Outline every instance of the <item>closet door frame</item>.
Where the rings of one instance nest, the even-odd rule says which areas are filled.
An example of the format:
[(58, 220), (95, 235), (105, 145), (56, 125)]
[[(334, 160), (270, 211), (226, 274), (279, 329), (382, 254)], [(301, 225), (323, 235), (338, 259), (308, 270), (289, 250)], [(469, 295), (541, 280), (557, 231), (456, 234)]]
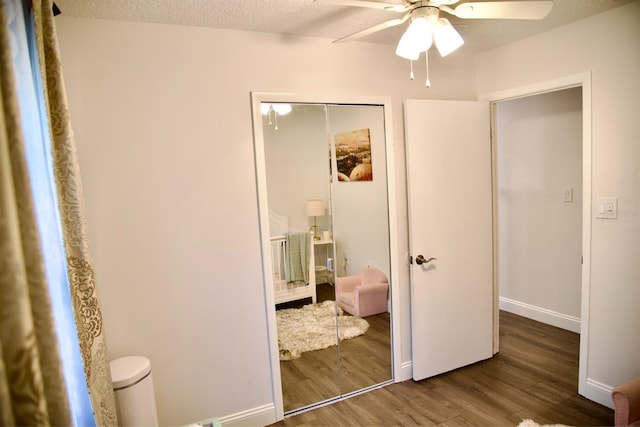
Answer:
[[(391, 98), (379, 96), (331, 96), (287, 93), (251, 92), (255, 161), (262, 255), (263, 284), (269, 344), (273, 404), (277, 421), (284, 419), (284, 412), (277, 332), (277, 326), (273, 288), (273, 273), (270, 260), (269, 215), (264, 140), (262, 130), (262, 117), (260, 107), (262, 102), (281, 103), (338, 104), (353, 105), (378, 105), (384, 108), (384, 116), (387, 178), (387, 201), (389, 225), (389, 239), (391, 275), (391, 326), (392, 358), (392, 381), (402, 380), (401, 369), (401, 347), (400, 308), (399, 265), (396, 204), (395, 162), (393, 138), (392, 113)], [(350, 397), (352, 393), (331, 400), (331, 402)]]

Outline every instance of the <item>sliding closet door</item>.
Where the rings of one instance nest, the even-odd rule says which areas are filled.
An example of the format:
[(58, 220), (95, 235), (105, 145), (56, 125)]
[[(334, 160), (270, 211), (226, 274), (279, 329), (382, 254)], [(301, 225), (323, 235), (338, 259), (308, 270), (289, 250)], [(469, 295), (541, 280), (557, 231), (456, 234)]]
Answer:
[[(263, 104), (265, 112), (262, 122), (267, 181), (268, 204), (269, 210), (288, 219), (288, 228), (292, 233), (309, 232), (311, 225), (316, 224), (320, 235), (324, 230), (331, 234), (329, 174), (329, 153), (326, 126), (326, 107), (321, 104)], [(336, 397), (340, 395), (338, 358), (335, 311), (329, 307), (320, 312), (300, 308), (311, 303), (311, 298), (294, 299), (277, 305), (278, 335), (284, 411), (288, 412)], [(317, 280), (312, 280), (308, 286), (314, 286), (318, 303), (328, 300), (334, 300), (333, 288), (325, 286), (322, 282), (326, 280), (326, 258), (332, 256), (331, 244), (320, 244), (312, 240), (311, 245), (318, 261), (324, 256), (325, 261), (318, 266)], [(309, 342), (309, 336), (315, 332), (321, 322), (325, 329), (324, 336), (314, 337), (317, 343)], [(307, 344), (320, 346), (318, 350), (302, 352)], [(293, 288), (296, 284), (275, 282), (275, 286)], [(306, 208), (311, 200), (309, 207), (319, 207), (321, 211), (310, 211)], [(315, 276), (316, 268), (314, 261), (309, 274)], [(292, 111), (287, 112), (289, 105)]]
[[(332, 147), (332, 182), (331, 187), (336, 273), (338, 277), (357, 275), (366, 267), (373, 267), (384, 273), (390, 283), (389, 217), (388, 211), (385, 128), (383, 106), (348, 105), (330, 105), (327, 110), (329, 137)], [(390, 314), (388, 310), (390, 293), (376, 297), (376, 304), (384, 304), (383, 310), (363, 314), (363, 320), (368, 324), (366, 333), (353, 339), (342, 340), (339, 345), (341, 394), (345, 394), (388, 381), (392, 379), (391, 330)], [(362, 305), (370, 304), (363, 298)]]
[[(390, 310), (391, 304), (391, 265), (385, 117), (384, 106), (367, 104), (286, 103), (286, 95), (276, 96), (273, 103), (265, 93), (259, 100), (263, 113), (259, 118), (254, 106), (254, 123), (260, 124), (256, 129), (256, 151), (264, 260), (271, 268), (265, 268), (266, 293), (274, 295), (275, 315), (268, 313), (270, 333), (276, 329), (279, 360), (272, 369), (280, 371), (283, 412), (288, 413), (393, 380)], [(376, 269), (388, 286), (376, 299), (376, 310), (357, 313), (341, 308), (338, 299), (349, 300), (347, 293), (336, 295), (337, 280), (359, 274), (367, 267)], [(312, 251), (308, 268), (308, 284), (278, 279), (277, 274), (286, 275), (290, 264), (266, 248), (282, 235), (287, 235), (282, 244), (287, 250), (293, 246), (292, 234), (304, 235), (314, 229), (309, 247)], [(272, 217), (280, 220), (278, 227), (270, 223)], [(267, 224), (271, 241), (265, 245)], [(273, 355), (276, 341), (272, 336)], [(264, 171), (259, 167), (264, 157)], [(297, 291), (289, 295), (290, 287)]]

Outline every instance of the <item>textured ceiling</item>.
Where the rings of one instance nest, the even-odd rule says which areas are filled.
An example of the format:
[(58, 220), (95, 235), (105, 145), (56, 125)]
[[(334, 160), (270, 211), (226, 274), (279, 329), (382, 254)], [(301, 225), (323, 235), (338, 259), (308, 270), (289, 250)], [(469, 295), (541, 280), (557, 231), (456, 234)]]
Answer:
[[(180, 25), (232, 29), (336, 39), (391, 19), (402, 17), (398, 13), (354, 7), (332, 5), (312, 0), (55, 0), (64, 16)], [(504, 20), (462, 20), (447, 16), (462, 35), (465, 41), (464, 51), (468, 53), (476, 53), (509, 43), (604, 11), (636, 0), (554, 0), (553, 9), (545, 19), (540, 21)], [(406, 24), (365, 37), (362, 41), (392, 45), (396, 43)], [(388, 0), (387, 3), (401, 3), (401, 0)]]

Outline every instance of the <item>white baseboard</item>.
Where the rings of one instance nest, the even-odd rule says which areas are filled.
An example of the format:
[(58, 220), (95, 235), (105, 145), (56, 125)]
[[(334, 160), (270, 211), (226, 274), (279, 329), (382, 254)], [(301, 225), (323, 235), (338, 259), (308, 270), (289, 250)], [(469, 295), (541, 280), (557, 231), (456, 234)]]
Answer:
[[(230, 426), (262, 426), (272, 424), (277, 421), (276, 414), (275, 405), (272, 403), (233, 414), (225, 416), (219, 418), (219, 422), (225, 427)], [(413, 366), (412, 361), (406, 361), (401, 363), (401, 378), (396, 378), (394, 382), (399, 382), (412, 379), (413, 375)]]
[(544, 308), (513, 300), (503, 297), (499, 297), (499, 309), (528, 318), (547, 324), (577, 333), (580, 333), (580, 318), (552, 311)]
[(396, 377), (395, 382), (400, 382), (408, 380), (413, 378), (413, 365), (412, 361), (406, 361), (401, 363), (401, 378), (397, 378)]
[(225, 416), (219, 418), (220, 423), (224, 426), (263, 426), (275, 423), (277, 421), (276, 417), (275, 404), (269, 404), (243, 411), (238, 413)]
[(611, 394), (613, 387), (603, 384), (591, 379), (587, 379), (586, 382), (584, 397), (588, 399), (598, 403), (611, 409), (614, 409), (613, 400), (612, 402)]

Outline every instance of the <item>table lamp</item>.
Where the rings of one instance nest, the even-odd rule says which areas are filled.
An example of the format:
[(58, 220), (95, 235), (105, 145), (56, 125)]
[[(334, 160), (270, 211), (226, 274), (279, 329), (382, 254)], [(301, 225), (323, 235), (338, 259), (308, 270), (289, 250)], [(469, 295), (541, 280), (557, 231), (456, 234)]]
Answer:
[(321, 216), (324, 215), (324, 201), (321, 199), (311, 199), (306, 201), (306, 216), (314, 216), (314, 225), (309, 230), (313, 232), (314, 240), (321, 240), (320, 231), (317, 225), (317, 216)]

